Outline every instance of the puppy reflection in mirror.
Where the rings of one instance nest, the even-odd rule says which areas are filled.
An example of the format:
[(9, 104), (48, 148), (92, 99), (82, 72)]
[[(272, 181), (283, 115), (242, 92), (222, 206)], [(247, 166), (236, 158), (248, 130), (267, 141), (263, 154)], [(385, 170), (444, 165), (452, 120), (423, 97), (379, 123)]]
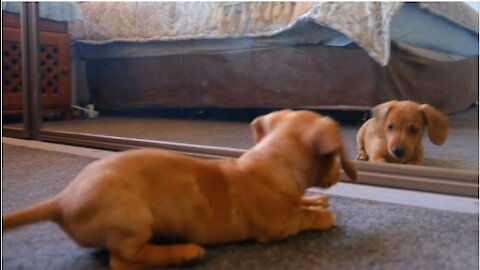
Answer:
[(359, 130), (357, 134), (357, 160), (368, 160), (376, 162), (383, 162), (420, 165), (424, 162), (424, 152), (422, 142), (422, 138), (426, 130), (431, 142), (437, 145), (442, 145), (445, 141), (448, 135), (448, 119), (442, 112), (427, 104), (420, 104), (410, 101), (400, 101), (392, 100), (376, 106), (372, 109), (373, 117), (364, 123)]

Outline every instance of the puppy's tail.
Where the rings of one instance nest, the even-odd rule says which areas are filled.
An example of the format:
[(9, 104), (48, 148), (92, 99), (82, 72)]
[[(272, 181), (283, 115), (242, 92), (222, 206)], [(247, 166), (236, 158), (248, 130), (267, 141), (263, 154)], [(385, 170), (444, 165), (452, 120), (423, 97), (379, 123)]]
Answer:
[(6, 214), (2, 216), (2, 220), (3, 230), (9, 230), (18, 227), (33, 223), (49, 220), (57, 220), (60, 218), (61, 214), (59, 206), (59, 201), (58, 197), (55, 197), (32, 205), (14, 212)]

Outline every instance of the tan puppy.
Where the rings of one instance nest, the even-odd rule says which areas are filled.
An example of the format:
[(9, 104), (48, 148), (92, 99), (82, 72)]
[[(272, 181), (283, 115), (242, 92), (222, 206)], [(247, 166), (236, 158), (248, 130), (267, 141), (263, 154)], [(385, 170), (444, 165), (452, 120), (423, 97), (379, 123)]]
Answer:
[(424, 154), (422, 142), (423, 133), (427, 130), (429, 139), (435, 144), (439, 145), (443, 144), (447, 137), (448, 133), (448, 118), (442, 113), (433, 107), (427, 104), (420, 104), (410, 101), (398, 101), (394, 100), (376, 106), (372, 109), (373, 117), (364, 123), (358, 132), (357, 137), (357, 159), (362, 160), (369, 160), (379, 162), (386, 162), (408, 164), (422, 164), (424, 159)]
[[(302, 197), (306, 189), (312, 186), (329, 187), (339, 180), (340, 173), (336, 157), (340, 156), (340, 162), (347, 175), (352, 179), (356, 179), (356, 170), (352, 163), (346, 159), (339, 127), (335, 121), (312, 112), (284, 110), (259, 117), (251, 123), (257, 145), (235, 160), (203, 160), (155, 149), (131, 150), (94, 162), (88, 166), (57, 196), (14, 213), (3, 216), (4, 230), (39, 221), (51, 220), (59, 224), (64, 231), (81, 246), (104, 247), (110, 252), (110, 268), (115, 269), (131, 269), (155, 267), (176, 264), (203, 257), (206, 251), (199, 244), (216, 244), (249, 239), (264, 243), (282, 239), (305, 230), (325, 230), (334, 226), (335, 216), (327, 207), (327, 199), (323, 196)], [(165, 245), (152, 244), (151, 239), (181, 241), (186, 244)]]

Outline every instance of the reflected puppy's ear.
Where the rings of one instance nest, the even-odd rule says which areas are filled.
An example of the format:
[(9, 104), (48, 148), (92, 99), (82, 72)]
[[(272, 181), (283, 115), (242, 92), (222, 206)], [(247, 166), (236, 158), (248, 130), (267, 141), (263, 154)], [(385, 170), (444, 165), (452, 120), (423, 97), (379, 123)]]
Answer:
[(381, 120), (385, 119), (392, 106), (396, 103), (397, 103), (397, 100), (392, 100), (378, 105), (372, 108), (372, 114), (374, 118)]
[(448, 118), (443, 113), (431, 106), (427, 104), (422, 104), (420, 107), (428, 126), (427, 125), (428, 136), (431, 142), (437, 145), (443, 144), (447, 138), (448, 134), (449, 127)]

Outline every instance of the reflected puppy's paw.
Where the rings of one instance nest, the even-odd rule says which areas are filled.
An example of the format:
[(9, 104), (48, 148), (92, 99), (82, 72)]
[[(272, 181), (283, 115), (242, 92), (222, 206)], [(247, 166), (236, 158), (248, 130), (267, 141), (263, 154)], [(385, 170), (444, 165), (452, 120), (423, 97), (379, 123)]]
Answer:
[(357, 160), (368, 161), (369, 157), (368, 159), (368, 155), (365, 150), (358, 150), (356, 158)]

